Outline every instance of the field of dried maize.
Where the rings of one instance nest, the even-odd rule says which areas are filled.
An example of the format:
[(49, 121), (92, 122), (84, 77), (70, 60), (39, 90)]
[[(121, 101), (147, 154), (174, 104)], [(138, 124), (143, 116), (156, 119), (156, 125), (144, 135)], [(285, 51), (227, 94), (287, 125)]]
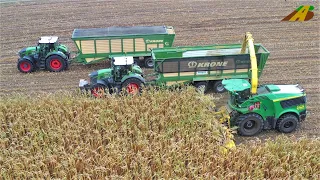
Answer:
[(4, 179), (56, 178), (79, 179), (100, 179), (105, 178), (126, 179), (139, 178), (143, 179), (162, 178), (186, 178), (190, 179), (199, 178), (238, 179), (250, 178), (257, 179), (268, 178), (272, 179), (277, 178), (318, 178), (320, 174), (319, 153), (320, 141), (315, 139), (304, 139), (294, 140), (284, 137), (266, 143), (252, 142), (250, 146), (241, 145), (234, 149), (223, 151), (225, 143), (230, 137), (227, 130), (217, 120), (222, 116), (213, 110), (215, 106), (211, 97), (198, 94), (191, 87), (177, 91), (148, 91), (139, 96), (112, 96), (107, 99), (96, 99), (74, 94), (26, 96), (18, 95), (14, 98), (6, 97), (0, 100), (1, 135), (0, 142), (0, 177)]

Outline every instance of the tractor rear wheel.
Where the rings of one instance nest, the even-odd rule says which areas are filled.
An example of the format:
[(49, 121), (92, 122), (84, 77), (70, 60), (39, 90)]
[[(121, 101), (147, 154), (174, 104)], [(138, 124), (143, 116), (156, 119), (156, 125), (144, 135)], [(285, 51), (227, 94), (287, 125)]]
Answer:
[(145, 67), (148, 68), (153, 68), (154, 67), (154, 63), (151, 57), (146, 57), (145, 60)]
[(136, 78), (128, 78), (130, 79), (125, 80), (123, 84), (122, 83), (122, 88), (126, 89), (125, 90), (126, 94), (130, 94), (134, 95), (136, 94), (140, 94), (142, 90), (142, 85), (143, 85), (142, 81)]
[(47, 69), (53, 72), (59, 72), (65, 70), (67, 67), (67, 63), (65, 59), (60, 56), (56, 55), (51, 55), (53, 56), (48, 57), (46, 61), (46, 65)]
[(218, 93), (222, 93), (226, 91), (226, 90), (223, 85), (221, 80), (214, 82), (213, 88), (214, 92)]
[(208, 83), (206, 82), (196, 82), (195, 85), (197, 92), (204, 93), (206, 93), (208, 89)]
[(286, 133), (290, 133), (294, 131), (297, 127), (298, 123), (298, 118), (295, 116), (291, 114), (289, 114), (281, 116), (277, 122), (276, 127), (276, 128), (279, 132)]
[(236, 125), (238, 126), (238, 134), (245, 136), (252, 136), (262, 131), (263, 125), (263, 120), (261, 116), (257, 114), (253, 113), (249, 113), (251, 114), (242, 114), (238, 117), (236, 121)]
[(25, 59), (21, 59), (23, 60), (19, 60), (17, 66), (17, 67), (20, 72), (26, 73), (30, 73), (30, 72), (34, 71), (35, 66), (34, 66), (33, 62), (29, 61), (31, 60)]
[(100, 98), (104, 97), (107, 93), (106, 87), (104, 85), (100, 84), (96, 84), (92, 86), (91, 90), (91, 94), (96, 98)]

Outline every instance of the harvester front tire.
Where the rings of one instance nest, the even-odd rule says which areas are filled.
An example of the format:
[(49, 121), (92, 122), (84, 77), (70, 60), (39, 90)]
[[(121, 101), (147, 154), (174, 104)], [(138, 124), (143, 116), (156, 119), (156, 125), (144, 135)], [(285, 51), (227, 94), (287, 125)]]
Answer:
[(250, 114), (242, 114), (237, 118), (237, 122), (236, 123), (238, 127), (238, 134), (245, 136), (252, 136), (257, 134), (261, 132), (263, 128), (263, 120), (261, 116), (257, 114), (253, 113), (248, 113)]
[(125, 91), (125, 94), (132, 94), (130, 95), (140, 94), (142, 90), (143, 82), (140, 80), (136, 78), (130, 78), (126, 80), (125, 80), (122, 85), (122, 87)]
[(226, 91), (226, 90), (223, 85), (221, 80), (217, 81), (215, 81), (213, 85), (213, 88), (214, 92), (218, 93), (222, 93)]
[(284, 116), (280, 117), (278, 121), (277, 120), (276, 128), (279, 132), (286, 133), (290, 133), (294, 131), (295, 130), (296, 130), (298, 123), (298, 118), (295, 116), (291, 114), (286, 114), (288, 115), (282, 115)]
[(147, 57), (146, 59), (145, 57), (145, 67), (148, 68), (153, 68), (154, 67), (154, 63), (151, 57)]
[(65, 59), (64, 60), (61, 56), (55, 55), (51, 55), (53, 56), (48, 57), (46, 61), (46, 67), (49, 71), (54, 72), (59, 72), (65, 70), (67, 67), (67, 63)]
[(35, 67), (33, 63), (34, 62), (29, 61), (31, 60), (25, 59), (21, 59), (23, 60), (19, 60), (17, 66), (18, 70), (23, 73), (29, 73), (33, 71), (34, 71)]

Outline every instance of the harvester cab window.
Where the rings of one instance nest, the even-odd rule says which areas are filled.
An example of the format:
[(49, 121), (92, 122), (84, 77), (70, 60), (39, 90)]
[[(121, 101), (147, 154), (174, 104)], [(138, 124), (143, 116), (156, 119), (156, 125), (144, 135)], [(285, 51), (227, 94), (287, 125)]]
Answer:
[(243, 104), (242, 103), (250, 98), (250, 89), (245, 89), (247, 90), (240, 91), (236, 93), (236, 100), (239, 104)]

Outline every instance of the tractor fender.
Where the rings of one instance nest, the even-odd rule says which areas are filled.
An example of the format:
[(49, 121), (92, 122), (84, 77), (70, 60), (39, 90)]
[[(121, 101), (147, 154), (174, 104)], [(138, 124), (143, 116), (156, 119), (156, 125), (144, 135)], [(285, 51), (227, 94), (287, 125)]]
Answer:
[(53, 55), (57, 55), (61, 57), (66, 60), (68, 59), (68, 56), (60, 51), (55, 51), (57, 52), (51, 52), (46, 55), (46, 59), (51, 56)]
[(109, 77), (105, 78), (97, 80), (97, 84), (101, 84), (109, 88), (113, 88), (115, 85), (115, 83), (112, 77)]
[(126, 75), (121, 79), (121, 83), (122, 83), (126, 80), (130, 78), (136, 78), (140, 80), (143, 84), (145, 84), (145, 80), (141, 75), (137, 74), (129, 74), (131, 75)]
[(20, 58), (19, 57), (18, 62), (24, 59), (28, 60), (35, 64), (35, 59), (31, 56), (27, 56), (29, 55), (22, 57), (24, 58)]

